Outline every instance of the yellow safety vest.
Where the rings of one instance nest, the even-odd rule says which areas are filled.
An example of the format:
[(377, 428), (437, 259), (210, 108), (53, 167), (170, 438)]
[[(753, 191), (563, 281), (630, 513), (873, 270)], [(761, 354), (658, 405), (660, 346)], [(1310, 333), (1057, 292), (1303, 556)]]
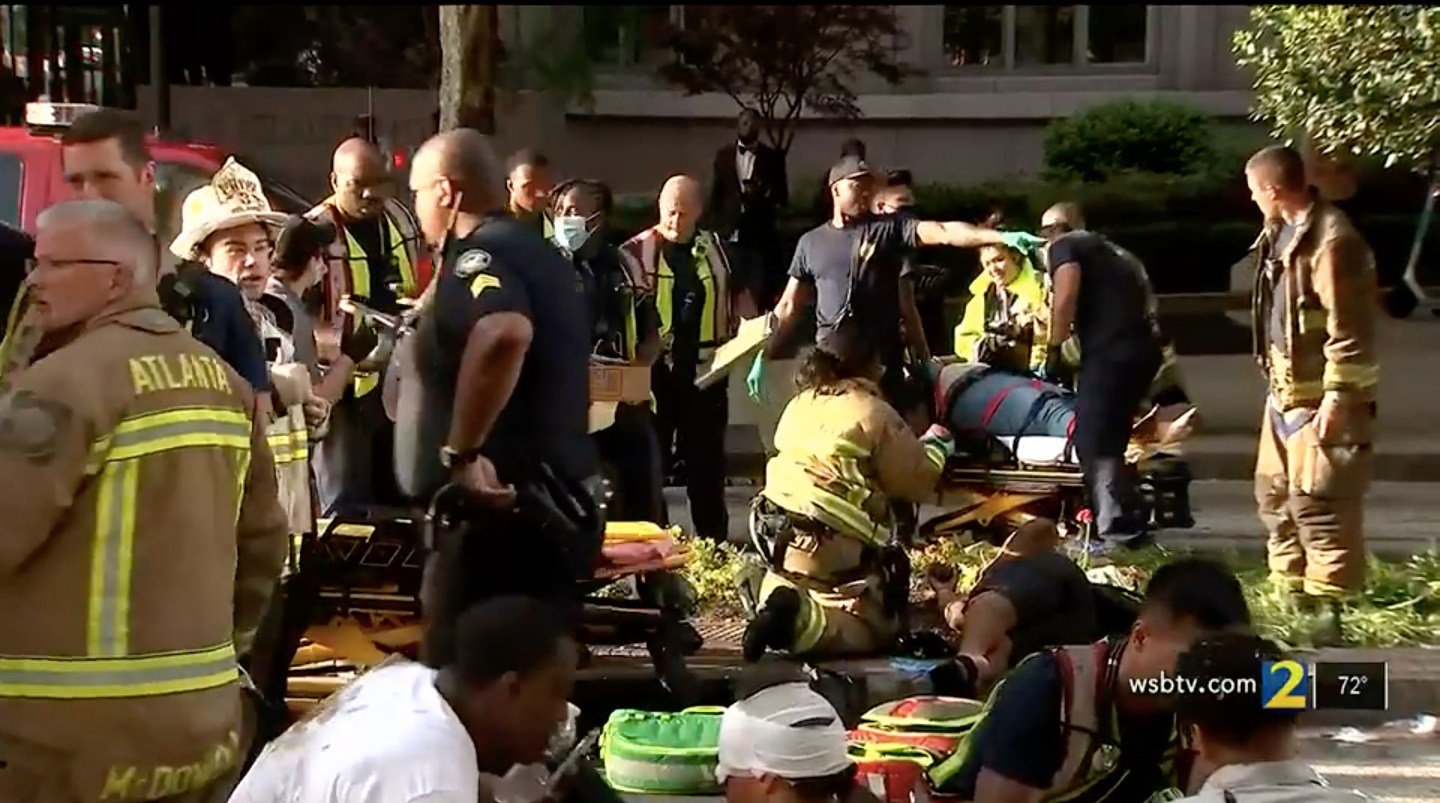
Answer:
[[(722, 250), (712, 233), (703, 230), (696, 233), (692, 247), (695, 267), (705, 295), (701, 316), (699, 347), (703, 349), (714, 348), (729, 339), (728, 267)], [(639, 250), (638, 258), (644, 275), (654, 277), (654, 291), (661, 339), (666, 342), (671, 338), (675, 279), (673, 271), (666, 261), (660, 245), (660, 236), (652, 229), (638, 236)]]
[[(1061, 765), (1041, 799), (1043, 803), (1100, 803), (1116, 791), (1131, 771), (1120, 763), (1118, 717), (1102, 715), (1101, 705), (1114, 705), (1102, 699), (1102, 685), (1106, 683), (1106, 665), (1113, 647), (1107, 641), (1094, 644), (1062, 647), (1053, 650), (1054, 658), (1061, 668), (1062, 692), (1057, 724), (1063, 728), (1065, 744)], [(938, 791), (953, 779), (969, 758), (971, 745), (964, 741), (961, 750), (929, 770), (930, 781)], [(1173, 778), (1179, 745), (1178, 734), (1172, 732), (1171, 741), (1160, 764), (1163, 773)], [(991, 692), (981, 716), (988, 715), (1004, 684), (1003, 678)], [(1101, 732), (1107, 722), (1109, 726), (1107, 734)], [(1026, 661), (1037, 658), (1032, 654)]]
[[(412, 298), (419, 292), (415, 265), (410, 255), (409, 242), (394, 220), (395, 211), (387, 201), (383, 215), (385, 230), (390, 246), (390, 253), (399, 269), (401, 284), (398, 294)], [(350, 295), (369, 299), (372, 289), (372, 277), (370, 273), (370, 258), (356, 238), (342, 226), (336, 225), (343, 235)], [(357, 373), (353, 380), (353, 393), (358, 399), (379, 387), (380, 377), (378, 373)], [(330, 220), (338, 222), (338, 217), (334, 214), (333, 195), (321, 204), (330, 210)], [(359, 321), (352, 321), (352, 325), (359, 326)]]

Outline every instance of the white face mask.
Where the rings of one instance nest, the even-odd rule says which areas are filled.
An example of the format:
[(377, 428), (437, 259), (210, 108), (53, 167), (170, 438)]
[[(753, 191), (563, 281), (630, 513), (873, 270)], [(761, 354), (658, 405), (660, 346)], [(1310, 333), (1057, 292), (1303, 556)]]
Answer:
[(578, 252), (585, 244), (593, 233), (589, 226), (590, 218), (574, 215), (557, 217), (553, 222), (553, 239), (559, 247), (572, 254)]

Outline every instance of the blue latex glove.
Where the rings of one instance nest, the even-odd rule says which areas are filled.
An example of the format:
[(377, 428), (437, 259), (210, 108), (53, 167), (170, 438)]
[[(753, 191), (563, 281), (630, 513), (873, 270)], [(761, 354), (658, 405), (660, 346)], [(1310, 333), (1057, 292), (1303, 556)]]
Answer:
[(747, 376), (746, 383), (748, 394), (754, 402), (763, 402), (765, 397), (764, 378), (764, 351), (757, 353)]
[(1008, 247), (1026, 253), (1030, 252), (1047, 242), (1044, 238), (1024, 232), (1013, 231), (1001, 232), (1002, 242)]

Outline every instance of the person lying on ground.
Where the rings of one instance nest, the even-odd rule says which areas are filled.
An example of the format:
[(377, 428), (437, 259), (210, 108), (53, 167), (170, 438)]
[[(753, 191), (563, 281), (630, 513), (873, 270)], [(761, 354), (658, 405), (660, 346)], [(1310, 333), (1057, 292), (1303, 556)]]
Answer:
[(930, 769), (929, 776), (938, 793), (977, 803), (1037, 803), (1042, 800), (1139, 801), (1189, 788), (1191, 754), (1183, 748), (1174, 715), (1175, 698), (1159, 689), (1159, 678), (1175, 676), (1178, 656), (1203, 637), (1250, 624), (1250, 616), (1240, 584), (1228, 568), (1217, 562), (1194, 558), (1175, 561), (1158, 570), (1149, 583), (1140, 613), (1128, 635), (1085, 645), (1054, 648), (1029, 657), (1008, 672), (990, 693), (985, 711), (959, 752)]
[[(1298, 756), (1298, 720), (1302, 710), (1265, 707), (1256, 680), (1264, 675), (1265, 663), (1283, 661), (1287, 658), (1276, 645), (1249, 633), (1222, 634), (1199, 642), (1178, 658), (1177, 672), (1199, 692), (1178, 697), (1176, 712), (1182, 727), (1190, 729), (1197, 752), (1196, 774), (1205, 776), (1204, 784), (1197, 794), (1183, 799), (1182, 803), (1233, 803), (1239, 797), (1260, 801), (1302, 800), (1308, 803), (1358, 803), (1368, 798), (1353, 790), (1333, 788)], [(1227, 689), (1222, 694), (1210, 689)]]
[(775, 437), (778, 454), (768, 462), (765, 487), (757, 498), (751, 526), (764, 529), (756, 540), (775, 545), (765, 557), (772, 563), (758, 592), (759, 610), (745, 632), (745, 658), (756, 661), (767, 649), (808, 656), (864, 653), (883, 648), (899, 635), (908, 595), (909, 566), (893, 539), (896, 503), (920, 503), (933, 495), (946, 458), (953, 450), (946, 431), (937, 428), (918, 438), (879, 389), (880, 357), (874, 343), (860, 326), (846, 324), (808, 354), (798, 379), (799, 393), (784, 409)]
[(234, 791), (228, 803), (373, 803), (474, 803), (481, 798), (481, 773), (503, 777), (514, 765), (543, 763), (553, 733), (569, 716), (568, 698), (573, 687), (578, 652), (565, 619), (554, 608), (529, 598), (499, 597), (469, 608), (458, 620), (454, 656), (437, 670), (408, 661), (385, 662), (321, 704), (320, 708), (269, 745)]
[(931, 670), (930, 679), (936, 694), (975, 699), (1010, 666), (1045, 648), (1088, 643), (1101, 636), (1097, 623), (1095, 593), (1081, 568), (1057, 550), (1059, 534), (1053, 520), (1035, 519), (1018, 528), (1005, 543), (999, 556), (986, 568), (968, 594), (957, 593), (954, 569), (936, 564), (926, 576), (947, 626), (961, 634), (956, 657)]
[(728, 708), (721, 722), (717, 776), (723, 787), (726, 803), (877, 803), (878, 798), (855, 783), (856, 768), (847, 755), (847, 734), (840, 715), (831, 703), (803, 682), (785, 682), (759, 689)]

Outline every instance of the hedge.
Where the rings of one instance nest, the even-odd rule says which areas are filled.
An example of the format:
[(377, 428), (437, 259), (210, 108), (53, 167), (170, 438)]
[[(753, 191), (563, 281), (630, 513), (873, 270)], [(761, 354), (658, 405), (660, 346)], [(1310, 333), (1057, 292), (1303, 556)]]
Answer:
[[(915, 188), (917, 212), (925, 219), (979, 221), (998, 209), (1015, 228), (1034, 228), (1045, 208), (1060, 200), (1078, 201), (1084, 210), (1090, 228), (1103, 232), (1144, 260), (1158, 293), (1227, 292), (1231, 265), (1243, 257), (1262, 223), (1243, 179), (1223, 181), (1202, 177), (1129, 176), (1103, 183), (1076, 185), (994, 182), (972, 186), (925, 185)], [(1355, 196), (1340, 205), (1349, 212), (1375, 252), (1382, 286), (1397, 283), (1407, 261), (1426, 186), (1423, 177), (1395, 171), (1366, 175)], [(802, 232), (820, 223), (809, 210), (811, 205), (802, 197), (779, 220), (783, 253), (789, 255)], [(627, 237), (654, 223), (654, 204), (621, 206), (612, 222), (617, 236)], [(926, 248), (918, 260), (973, 273), (978, 268), (973, 251), (946, 248)], [(1422, 256), (1422, 282), (1440, 284), (1440, 225), (1432, 226)]]

